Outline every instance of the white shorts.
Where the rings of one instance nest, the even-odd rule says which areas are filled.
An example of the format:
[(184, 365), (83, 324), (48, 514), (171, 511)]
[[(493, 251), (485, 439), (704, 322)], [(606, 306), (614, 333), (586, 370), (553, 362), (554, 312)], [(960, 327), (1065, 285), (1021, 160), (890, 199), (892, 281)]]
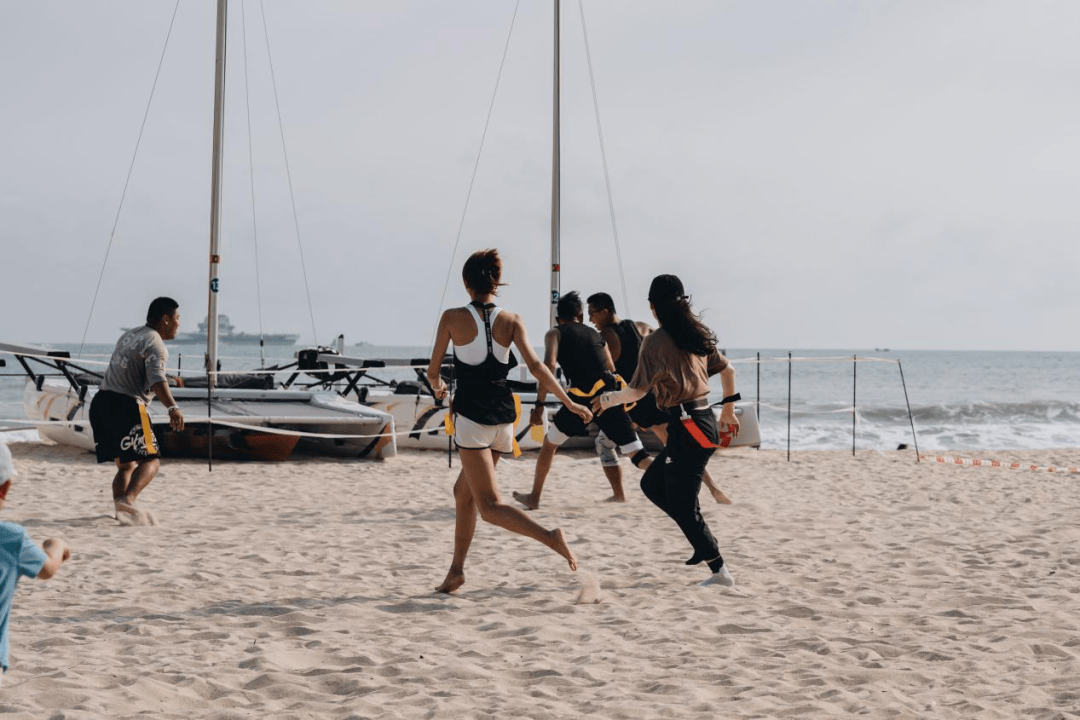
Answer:
[(495, 425), (482, 425), (460, 415), (454, 414), (454, 441), (456, 446), (461, 449), (484, 449), (489, 448), (495, 452), (508, 454), (513, 452), (514, 430), (514, 425), (510, 423)]

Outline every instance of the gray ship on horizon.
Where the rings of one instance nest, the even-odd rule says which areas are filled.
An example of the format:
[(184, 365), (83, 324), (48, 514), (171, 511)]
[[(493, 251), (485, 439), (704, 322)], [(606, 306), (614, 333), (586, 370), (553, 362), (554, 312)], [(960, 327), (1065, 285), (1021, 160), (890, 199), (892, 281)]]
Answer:
[[(219, 342), (238, 345), (258, 345), (261, 339), (266, 345), (293, 346), (299, 338), (299, 334), (277, 333), (272, 333), (260, 335), (241, 332), (236, 332), (227, 315), (219, 314), (218, 333)], [(198, 330), (194, 332), (181, 332), (169, 343), (205, 343), (207, 339), (208, 318), (198, 323)], [(121, 328), (126, 332), (129, 328)]]

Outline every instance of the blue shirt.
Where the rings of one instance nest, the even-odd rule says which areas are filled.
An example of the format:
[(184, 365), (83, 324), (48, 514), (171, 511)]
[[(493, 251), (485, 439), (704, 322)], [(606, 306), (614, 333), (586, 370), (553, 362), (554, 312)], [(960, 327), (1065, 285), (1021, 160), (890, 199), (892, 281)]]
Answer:
[(8, 668), (9, 640), (9, 619), (16, 585), (20, 576), (36, 577), (39, 573), (47, 560), (46, 553), (32, 541), (24, 528), (16, 523), (0, 522), (0, 664), (5, 672)]

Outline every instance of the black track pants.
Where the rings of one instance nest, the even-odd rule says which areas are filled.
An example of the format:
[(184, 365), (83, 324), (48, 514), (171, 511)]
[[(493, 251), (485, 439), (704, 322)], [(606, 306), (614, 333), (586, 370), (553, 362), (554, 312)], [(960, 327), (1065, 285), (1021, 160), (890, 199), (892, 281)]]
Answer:
[[(696, 555), (707, 561), (720, 556), (718, 544), (701, 514), (698, 499), (698, 495), (707, 463), (716, 448), (703, 448), (689, 433), (677, 417), (667, 424), (668, 439), (664, 449), (654, 460), (641, 479), (641, 489), (648, 498), (675, 521), (692, 546)], [(694, 421), (711, 442), (716, 443), (719, 436), (719, 429), (711, 408), (689, 413)]]

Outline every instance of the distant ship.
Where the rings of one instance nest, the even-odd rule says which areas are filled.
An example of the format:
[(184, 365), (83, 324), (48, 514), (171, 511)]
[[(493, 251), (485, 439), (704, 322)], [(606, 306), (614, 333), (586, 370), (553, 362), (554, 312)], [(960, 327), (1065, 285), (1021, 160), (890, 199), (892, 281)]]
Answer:
[[(261, 339), (266, 345), (276, 345), (293, 346), (299, 338), (298, 334), (277, 333), (258, 335), (260, 334), (237, 333), (226, 315), (219, 313), (218, 334), (219, 342), (241, 345), (258, 345)], [(207, 330), (208, 320), (201, 321), (196, 332), (179, 333), (171, 342), (184, 343), (205, 343), (207, 339)], [(131, 328), (121, 328), (126, 331)]]

